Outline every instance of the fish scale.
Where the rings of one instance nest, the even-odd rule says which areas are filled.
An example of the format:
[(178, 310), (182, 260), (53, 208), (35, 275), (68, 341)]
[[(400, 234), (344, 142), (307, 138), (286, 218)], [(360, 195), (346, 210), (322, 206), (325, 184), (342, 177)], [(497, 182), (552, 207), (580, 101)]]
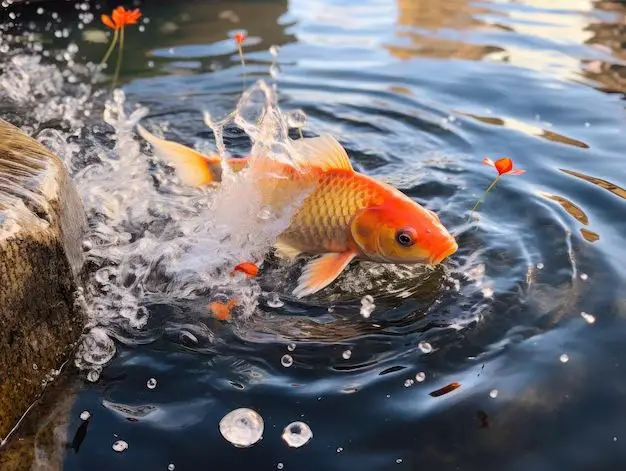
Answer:
[(310, 252), (324, 252), (330, 249), (343, 250), (347, 249), (350, 222), (356, 212), (370, 205), (373, 199), (376, 199), (377, 193), (366, 180), (353, 173), (339, 170), (327, 172), (320, 176), (318, 184), (311, 194), (306, 198), (298, 212), (294, 216), (289, 227), (281, 236), (282, 240), (297, 248), (305, 249)]

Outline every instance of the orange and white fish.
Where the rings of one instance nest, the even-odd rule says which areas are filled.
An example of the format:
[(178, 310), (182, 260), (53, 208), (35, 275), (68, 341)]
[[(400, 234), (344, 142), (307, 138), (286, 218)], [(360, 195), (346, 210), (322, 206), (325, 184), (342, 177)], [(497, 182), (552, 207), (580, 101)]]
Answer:
[[(276, 189), (306, 188), (308, 193), (291, 218), (289, 226), (279, 235), (275, 245), (279, 252), (291, 258), (304, 254), (321, 255), (306, 265), (293, 292), (298, 298), (315, 293), (332, 283), (352, 260), (367, 260), (383, 263), (412, 264), (416, 263), (436, 265), (458, 250), (457, 242), (441, 223), (435, 213), (421, 206), (393, 187), (354, 170), (345, 149), (330, 134), (318, 137), (298, 139), (291, 142), (299, 169), (291, 165), (263, 159), (271, 170), (271, 188), (259, 182), (260, 194), (267, 193), (267, 200), (273, 205), (284, 205), (286, 200)], [(220, 156), (206, 156), (185, 146), (158, 138), (138, 125), (139, 134), (154, 146), (156, 153), (175, 167), (183, 182), (190, 185), (201, 186), (219, 182), (221, 177)], [(236, 172), (248, 166), (248, 159), (234, 158), (226, 162)]]

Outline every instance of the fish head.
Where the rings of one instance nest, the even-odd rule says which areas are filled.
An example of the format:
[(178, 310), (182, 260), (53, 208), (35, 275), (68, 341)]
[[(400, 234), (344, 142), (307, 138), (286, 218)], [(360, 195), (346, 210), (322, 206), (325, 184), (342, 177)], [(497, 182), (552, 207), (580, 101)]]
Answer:
[(363, 209), (356, 215), (351, 224), (351, 234), (355, 243), (365, 258), (374, 261), (403, 264), (419, 263), (433, 265), (438, 264), (457, 251), (458, 247), (456, 240), (441, 223), (436, 214), (407, 198), (398, 198), (380, 205)]

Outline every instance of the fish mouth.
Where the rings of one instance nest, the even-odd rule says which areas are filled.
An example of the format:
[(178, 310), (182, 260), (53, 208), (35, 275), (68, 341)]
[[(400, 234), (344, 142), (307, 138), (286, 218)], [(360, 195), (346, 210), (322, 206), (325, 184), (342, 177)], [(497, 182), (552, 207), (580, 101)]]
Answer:
[(436, 265), (440, 263), (448, 257), (453, 254), (458, 250), (458, 246), (457, 242), (452, 238), (451, 241), (443, 246), (443, 248), (430, 257), (429, 261), (431, 265)]

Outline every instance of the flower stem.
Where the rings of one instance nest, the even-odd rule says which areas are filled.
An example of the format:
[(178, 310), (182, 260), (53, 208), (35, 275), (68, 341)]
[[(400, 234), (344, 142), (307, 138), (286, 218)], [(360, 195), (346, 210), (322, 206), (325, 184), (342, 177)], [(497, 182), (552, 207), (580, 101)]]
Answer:
[(105, 55), (101, 61), (100, 64), (101, 66), (107, 61), (111, 54), (117, 42), (118, 38), (118, 30), (115, 30), (114, 33), (111, 43)]
[(240, 58), (243, 69), (242, 86), (242, 93), (246, 92), (245, 91), (246, 74), (244, 57), (242, 48), (241, 44), (237, 44)]
[(471, 217), (476, 209), (479, 205), (484, 199), (489, 191), (493, 189), (500, 179), (502, 175), (498, 175), (486, 190), (476, 203), (471, 210), (470, 214), (470, 218)]
[(122, 61), (123, 50), (124, 44), (124, 27), (121, 28), (120, 39), (120, 43), (117, 62), (116, 67), (114, 78), (112, 85), (112, 88), (114, 88), (116, 83), (118, 79)]

